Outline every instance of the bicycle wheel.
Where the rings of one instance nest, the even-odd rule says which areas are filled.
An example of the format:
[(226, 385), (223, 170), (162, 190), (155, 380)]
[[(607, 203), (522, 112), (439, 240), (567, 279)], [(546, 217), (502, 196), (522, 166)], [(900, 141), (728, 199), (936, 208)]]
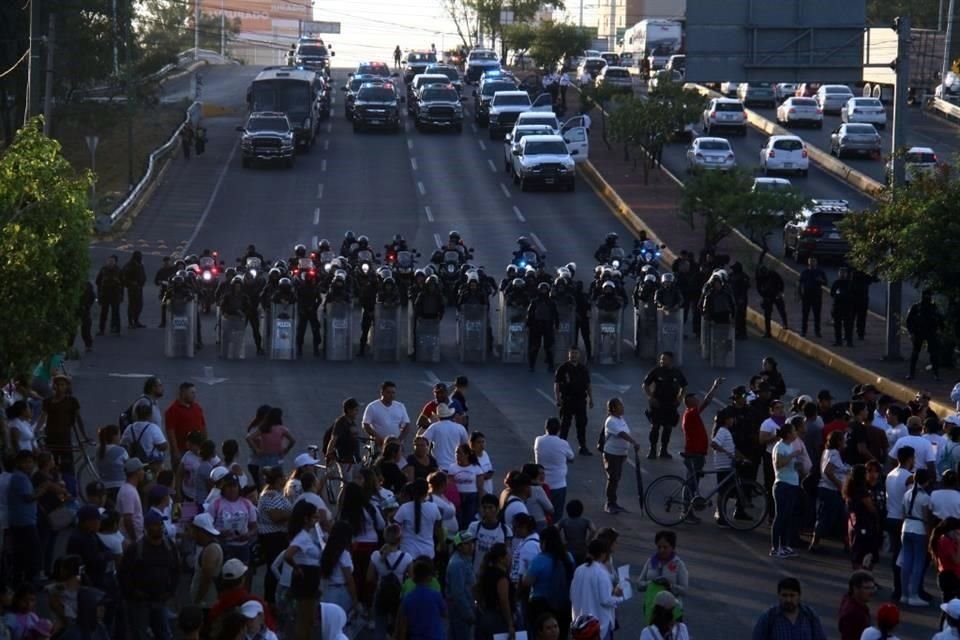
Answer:
[(323, 484), (324, 482), (324, 490), (323, 494), (328, 506), (335, 511), (339, 498), (343, 485), (343, 481), (338, 469), (335, 467), (324, 467)]
[(86, 488), (89, 483), (100, 480), (99, 472), (86, 451), (81, 448), (73, 453), (75, 476), (77, 487), (77, 493), (80, 498), (86, 501), (88, 497), (86, 492)]
[(719, 503), (719, 510), (727, 524), (732, 528), (741, 531), (749, 531), (754, 529), (767, 519), (767, 503), (766, 494), (763, 486), (753, 480), (741, 480), (738, 485), (733, 483), (723, 491)]
[(685, 479), (679, 476), (667, 475), (657, 479), (649, 485), (645, 492), (644, 501), (645, 512), (657, 524), (667, 527), (672, 527), (681, 523), (691, 511), (692, 495), (689, 485)]

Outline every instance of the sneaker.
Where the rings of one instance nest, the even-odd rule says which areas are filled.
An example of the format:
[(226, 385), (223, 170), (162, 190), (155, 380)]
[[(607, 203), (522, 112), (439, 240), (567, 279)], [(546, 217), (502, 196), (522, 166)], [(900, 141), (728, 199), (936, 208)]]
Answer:
[(797, 555), (797, 553), (792, 547), (786, 546), (781, 548), (781, 553), (783, 557), (792, 557)]
[(929, 602), (918, 597), (910, 597), (906, 599), (905, 604), (916, 607), (926, 607), (930, 605)]

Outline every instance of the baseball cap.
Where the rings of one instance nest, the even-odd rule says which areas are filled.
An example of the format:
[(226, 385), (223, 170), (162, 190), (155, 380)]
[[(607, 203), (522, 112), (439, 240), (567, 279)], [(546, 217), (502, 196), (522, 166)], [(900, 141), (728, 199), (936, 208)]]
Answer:
[(265, 612), (261, 603), (255, 600), (249, 600), (241, 605), (240, 612), (246, 619), (253, 619)]
[(457, 546), (471, 542), (473, 542), (475, 539), (474, 535), (469, 532), (465, 530), (458, 533), (453, 536), (453, 542), (454, 546)]
[(220, 481), (229, 474), (229, 470), (222, 466), (218, 466), (213, 469), (210, 474), (210, 480), (215, 483)]
[(949, 617), (955, 619), (960, 619), (960, 599), (954, 598), (948, 602), (940, 605), (940, 609)]
[(677, 606), (678, 602), (675, 596), (671, 592), (664, 590), (657, 594), (654, 599), (654, 605), (659, 606), (665, 609), (671, 609), (671, 610)]
[(151, 509), (147, 511), (144, 515), (144, 525), (162, 524), (163, 520), (163, 516), (156, 511)]
[(240, 559), (233, 558), (224, 563), (221, 573), (222, 578), (229, 580), (234, 580), (243, 577), (246, 573), (248, 568)]
[(220, 535), (220, 531), (215, 528), (212, 515), (208, 513), (202, 513), (195, 516), (192, 522), (193, 526), (203, 530), (212, 535), (216, 536)]
[(294, 467), (299, 468), (305, 466), (317, 465), (320, 462), (314, 458), (310, 455), (306, 453), (302, 453), (297, 456), (294, 461)]
[(131, 458), (126, 461), (124, 465), (124, 469), (125, 473), (130, 474), (136, 473), (144, 468), (144, 463), (138, 458)]
[(877, 619), (878, 625), (891, 629), (900, 623), (900, 612), (896, 605), (889, 603), (885, 603), (878, 608), (877, 615)]

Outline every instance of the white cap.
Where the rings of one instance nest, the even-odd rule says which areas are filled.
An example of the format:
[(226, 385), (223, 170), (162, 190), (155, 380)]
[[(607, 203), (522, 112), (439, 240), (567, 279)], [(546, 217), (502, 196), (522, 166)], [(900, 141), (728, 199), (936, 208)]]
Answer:
[(239, 579), (245, 575), (248, 568), (243, 562), (236, 558), (234, 558), (225, 562), (222, 568), (221, 575), (224, 579), (231, 580)]
[(222, 466), (218, 466), (211, 470), (210, 476), (210, 480), (215, 483), (221, 480), (229, 474), (229, 470)]
[(949, 617), (955, 619), (960, 619), (960, 599), (954, 598), (948, 602), (940, 605), (940, 609)]
[(317, 465), (320, 462), (314, 458), (310, 454), (304, 453), (297, 456), (294, 461), (294, 467), (299, 468), (305, 466)]
[(436, 415), (440, 418), (447, 418), (451, 417), (456, 414), (453, 409), (446, 403), (439, 403), (436, 408)]
[(196, 515), (193, 519), (192, 524), (197, 527), (215, 536), (219, 536), (221, 532), (215, 528), (212, 515), (208, 513), (203, 513)]
[(261, 603), (255, 600), (250, 600), (241, 605), (240, 612), (246, 619), (253, 619), (265, 612)]

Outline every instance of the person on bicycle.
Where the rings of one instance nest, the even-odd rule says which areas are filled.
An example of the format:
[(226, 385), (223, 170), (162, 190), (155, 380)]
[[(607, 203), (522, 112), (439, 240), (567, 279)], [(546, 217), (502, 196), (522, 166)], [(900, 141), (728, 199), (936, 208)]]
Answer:
[(325, 449), (325, 455), (328, 463), (337, 462), (344, 483), (352, 481), (361, 460), (361, 433), (356, 419), (359, 412), (359, 402), (352, 397), (345, 400), (342, 404), (342, 415), (338, 417), (330, 429), (330, 437)]

